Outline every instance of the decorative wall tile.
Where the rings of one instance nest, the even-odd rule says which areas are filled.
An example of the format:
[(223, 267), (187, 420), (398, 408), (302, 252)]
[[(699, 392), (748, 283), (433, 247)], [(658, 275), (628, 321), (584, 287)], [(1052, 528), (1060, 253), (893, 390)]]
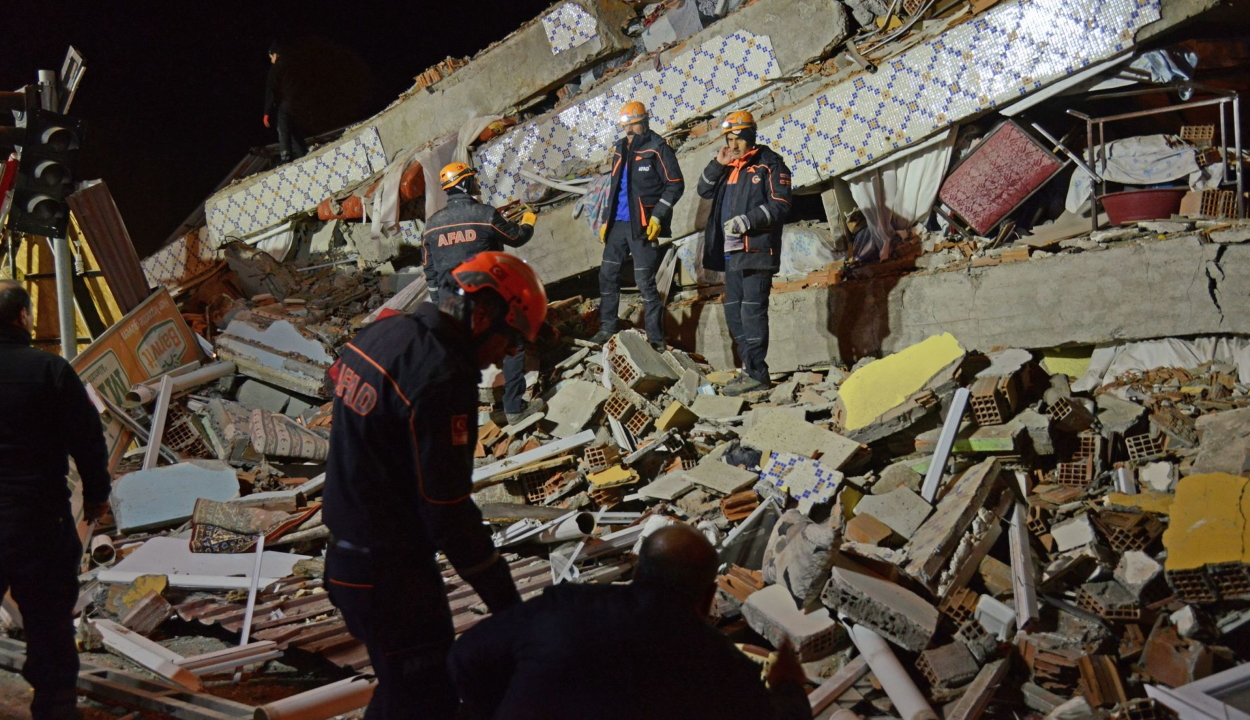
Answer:
[(348, 142), (330, 151), (296, 161), (235, 192), (211, 199), (207, 207), (207, 223), (214, 243), (220, 243), (230, 236), (242, 238), (278, 224), (294, 214), (310, 210), (329, 195), (355, 184), (384, 168), (387, 162), (376, 128), (369, 128)]
[(862, 74), (825, 91), (803, 107), (760, 126), (760, 141), (778, 149), (791, 165), (794, 186), (810, 185), (869, 163), (890, 152), (920, 140), (972, 114), (998, 107), (1131, 47), (1137, 30), (1160, 17), (1160, 0), (1018, 0), (998, 4), (989, 11), (885, 62), (877, 74)]
[(617, 116), (623, 103), (637, 99), (648, 105), (653, 129), (663, 132), (694, 116), (710, 112), (764, 86), (766, 79), (779, 73), (770, 38), (740, 30), (726, 37), (716, 37), (675, 57), (669, 64), (621, 80), (608, 92), (573, 105), (560, 112), (523, 125), (483, 146), (475, 155), (485, 201), (500, 206), (519, 196), (525, 182), (517, 172), (523, 168), (552, 175), (569, 161), (598, 162), (607, 156), (620, 133)]
[(160, 284), (170, 286), (179, 284), (186, 279), (212, 266), (218, 259), (217, 254), (203, 238), (206, 232), (202, 229), (186, 234), (140, 262), (149, 285)]
[(598, 21), (580, 5), (574, 2), (564, 2), (541, 18), (553, 55), (575, 48), (593, 39), (598, 36)]

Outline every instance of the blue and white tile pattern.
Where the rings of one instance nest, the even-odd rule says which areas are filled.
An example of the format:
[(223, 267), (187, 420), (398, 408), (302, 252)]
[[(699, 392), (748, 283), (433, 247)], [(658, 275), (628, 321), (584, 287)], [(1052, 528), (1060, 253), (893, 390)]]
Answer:
[(598, 36), (599, 32), (597, 20), (579, 4), (574, 2), (566, 2), (559, 5), (541, 18), (553, 55), (570, 50), (586, 43)]

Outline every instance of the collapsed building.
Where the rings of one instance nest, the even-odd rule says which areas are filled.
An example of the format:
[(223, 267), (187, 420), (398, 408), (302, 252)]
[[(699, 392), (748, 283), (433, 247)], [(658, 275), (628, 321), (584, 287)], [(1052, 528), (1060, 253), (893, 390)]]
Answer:
[[(628, 581), (639, 542), (664, 523), (689, 522), (713, 540), (725, 562), (713, 619), (762, 665), (784, 637), (796, 646), (808, 672), (816, 717), (1238, 717), (1250, 588), (1244, 487), (1250, 474), (1250, 288), (1243, 269), (1250, 257), (1237, 91), (1195, 81), (1194, 43), (1173, 47), (1167, 38), (1218, 5), (1214, 0), (1053, 1), (689, 0), (644, 6), (610, 0), (565, 0), (472, 59), (447, 59), (386, 109), (282, 167), (250, 155), (159, 252), (139, 262), (103, 183), (79, 191), (71, 233), (82, 268), (79, 371), (103, 414), (111, 452), (113, 526), (93, 529), (79, 631), (85, 650), (107, 649), (140, 667), (85, 662), (79, 688), (95, 700), (182, 717), (332, 717), (368, 702), (368, 659), (322, 591), (320, 557), (328, 538), (318, 505), (331, 420), (326, 373), (340, 346), (384, 309), (410, 310), (427, 297), (419, 250), (423, 219), (444, 204), (436, 173), (452, 159), (475, 165), (486, 201), (513, 215), (536, 211), (535, 239), (518, 251), (549, 285), (551, 319), (565, 343), (530, 357), (529, 391), (546, 409), (512, 426), (496, 411), (502, 379), (488, 372), (482, 386), (474, 493), (525, 597), (556, 583)], [(660, 354), (632, 329), (593, 347), (597, 303), (584, 292), (602, 254), (596, 233), (618, 107), (642, 99), (690, 179), (715, 155), (723, 114), (747, 108), (759, 119), (759, 137), (790, 163), (796, 200), (771, 300), (773, 388), (738, 399), (720, 395), (735, 359), (720, 303), (723, 278), (699, 264), (707, 204), (688, 194), (676, 205), (659, 280), (672, 348)], [(242, 669), (261, 682), (285, 662), (308, 667), (325, 683), (257, 706), (231, 698), (213, 678)], [(33, 288), (39, 334), (53, 331), (47, 246), (33, 239), (9, 251), (5, 270)], [(485, 617), (482, 600), (448, 568), (446, 576), (457, 633)], [(180, 634), (232, 640), (192, 655), (171, 650)], [(20, 666), (21, 643), (1, 642), (0, 665)], [(17, 631), (21, 612), (7, 604), (3, 620)], [(622, 315), (640, 324), (640, 303), (625, 303)]]

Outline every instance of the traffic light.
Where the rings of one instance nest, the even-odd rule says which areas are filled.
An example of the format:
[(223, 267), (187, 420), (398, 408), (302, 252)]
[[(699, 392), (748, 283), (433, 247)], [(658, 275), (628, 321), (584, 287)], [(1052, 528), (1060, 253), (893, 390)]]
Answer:
[(21, 140), (21, 158), (9, 213), (8, 225), (11, 230), (49, 237), (65, 237), (70, 211), (64, 199), (73, 190), (74, 174), (83, 132), (81, 121), (61, 114), (42, 109), (37, 91), (29, 87), (26, 92), (25, 113), (26, 124)]

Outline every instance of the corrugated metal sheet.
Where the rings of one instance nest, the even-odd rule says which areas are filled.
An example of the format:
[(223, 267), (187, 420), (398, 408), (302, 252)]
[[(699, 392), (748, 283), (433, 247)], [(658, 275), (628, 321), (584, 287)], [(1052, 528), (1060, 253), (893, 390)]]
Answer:
[(123, 314), (128, 313), (144, 301), (151, 292), (130, 237), (107, 185), (103, 181), (68, 196), (67, 201), (108, 283), (112, 294)]

